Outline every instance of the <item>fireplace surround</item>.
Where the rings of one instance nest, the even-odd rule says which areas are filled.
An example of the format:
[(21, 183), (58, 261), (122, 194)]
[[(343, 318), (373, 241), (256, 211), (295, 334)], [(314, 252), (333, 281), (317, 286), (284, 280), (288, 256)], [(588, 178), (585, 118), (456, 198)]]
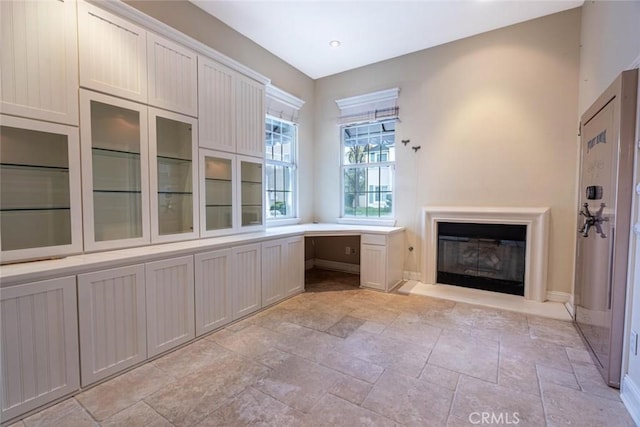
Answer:
[(542, 302), (546, 300), (546, 283), (547, 271), (549, 219), (550, 209), (546, 207), (504, 207), (500, 208), (478, 207), (422, 207), (422, 282), (428, 284), (437, 284), (438, 223), (500, 224), (526, 225), (526, 237), (524, 277), (524, 299)]

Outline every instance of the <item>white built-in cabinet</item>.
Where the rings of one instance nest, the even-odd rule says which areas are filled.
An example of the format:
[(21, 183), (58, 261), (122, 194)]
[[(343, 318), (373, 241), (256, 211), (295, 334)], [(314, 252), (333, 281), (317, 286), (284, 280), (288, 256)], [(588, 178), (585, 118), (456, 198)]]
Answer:
[(241, 231), (254, 231), (264, 229), (264, 206), (265, 202), (264, 181), (264, 160), (246, 156), (237, 156), (236, 178), (239, 186), (237, 203), (239, 214), (238, 223)]
[(197, 56), (194, 52), (180, 45), (150, 32), (147, 35), (148, 81), (148, 101), (150, 105), (196, 117), (198, 113), (197, 94)]
[(199, 128), (199, 143), (201, 147), (234, 153), (236, 149), (235, 136), (236, 117), (235, 96), (235, 72), (227, 67), (203, 56), (198, 56), (198, 116), (203, 119)]
[(239, 232), (264, 230), (264, 161), (260, 159), (200, 148), (200, 228), (202, 237), (209, 237)]
[(403, 265), (404, 233), (396, 233), (387, 235), (377, 234), (363, 234), (361, 237), (361, 255), (360, 268), (361, 286), (377, 289), (385, 291), (389, 291), (402, 279)]
[(180, 45), (88, 3), (81, 0), (78, 4), (78, 20), (80, 55), (80, 86), (87, 88), (191, 116), (197, 116), (197, 58), (194, 52)]
[(197, 119), (149, 107), (149, 173), (151, 209), (151, 242), (156, 243), (199, 238), (198, 175)]
[(264, 141), (265, 91), (264, 85), (203, 56), (198, 56), (198, 113), (201, 123), (200, 128), (199, 143), (201, 147), (257, 157), (264, 157)]
[(147, 327), (147, 357), (152, 357), (190, 340), (195, 337), (194, 302), (194, 273), (193, 256), (181, 257), (147, 263), (145, 267)]
[(304, 237), (290, 237), (292, 238), (276, 239), (262, 243), (262, 272), (261, 276), (262, 284), (262, 307), (270, 305), (280, 301), (285, 298), (304, 291)]
[(147, 33), (145, 29), (84, 1), (80, 0), (78, 4), (78, 27), (80, 86), (143, 103), (147, 102)]
[(147, 356), (146, 316), (145, 299), (145, 265), (134, 265), (78, 275), (78, 317), (80, 325), (81, 374), (82, 385), (86, 386), (145, 360)]
[(8, 420), (78, 390), (80, 386), (78, 364), (78, 331), (75, 277), (66, 277), (9, 287), (2, 289), (0, 300), (0, 310), (2, 314), (0, 353), (2, 399), (1, 420)]
[(261, 243), (256, 243), (233, 248), (232, 251), (235, 275), (232, 287), (232, 297), (233, 319), (235, 320), (248, 315), (260, 309), (262, 304), (261, 291)]
[(221, 249), (195, 255), (195, 307), (196, 337), (219, 328), (233, 321), (233, 294), (235, 277), (234, 270), (233, 253), (231, 249)]
[(270, 305), (283, 299), (285, 295), (285, 278), (287, 274), (285, 261), (287, 256), (286, 253), (287, 249), (282, 240), (275, 240), (262, 243), (262, 267), (261, 271), (262, 289), (261, 293), (263, 306)]
[(304, 292), (305, 270), (305, 255), (304, 236), (297, 236), (284, 239), (285, 253), (286, 254), (285, 261), (285, 275), (284, 296), (289, 297)]
[(2, 252), (2, 263), (73, 254), (82, 252), (80, 176), (80, 164), (78, 131), (75, 127), (7, 116), (0, 116), (0, 248)]
[(200, 173), (199, 185), (200, 189), (200, 229), (202, 238), (228, 234), (235, 232), (237, 228), (237, 197), (236, 158), (233, 154), (204, 149), (200, 149), (200, 159), (199, 163)]
[(0, 26), (2, 33), (2, 49), (0, 49), (0, 77), (1, 83), (0, 96), (2, 113), (72, 125), (78, 125), (78, 102), (77, 98), (78, 72), (76, 9), (75, 1), (70, 0), (58, 1), (13, 1), (5, 0), (0, 2)]
[(265, 129), (265, 86), (245, 76), (238, 74), (236, 75), (235, 96), (236, 100), (235, 104), (236, 108), (236, 152), (240, 154), (263, 158), (265, 153), (264, 133)]
[(148, 145), (147, 107), (137, 103), (81, 89), (80, 93), (81, 113), (82, 177), (84, 241), (86, 251), (106, 250), (130, 246), (138, 246), (150, 243), (149, 204), (149, 170)]

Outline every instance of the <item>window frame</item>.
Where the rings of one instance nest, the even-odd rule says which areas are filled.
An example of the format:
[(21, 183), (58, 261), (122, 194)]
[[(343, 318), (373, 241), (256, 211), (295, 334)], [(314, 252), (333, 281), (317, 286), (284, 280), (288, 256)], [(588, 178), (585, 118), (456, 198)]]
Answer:
[[(265, 217), (267, 226), (273, 226), (295, 224), (300, 223), (299, 212), (298, 182), (299, 180), (298, 166), (299, 152), (299, 144), (298, 139), (299, 131), (297, 123), (267, 113), (265, 116), (265, 126), (264, 130), (265, 134), (264, 142), (265, 176), (265, 184), (264, 188), (265, 198)], [(292, 214), (284, 217), (275, 217), (270, 216), (269, 190), (267, 184), (267, 169), (269, 165), (289, 167), (291, 171), (291, 195), (292, 199), (291, 206)], [(291, 161), (270, 159), (267, 157), (266, 132), (267, 132), (266, 125), (268, 120), (273, 120), (284, 123), (292, 127), (293, 131), (291, 146)]]
[[(396, 218), (395, 203), (396, 196), (395, 183), (395, 165), (397, 159), (384, 161), (358, 163), (350, 164), (345, 164), (345, 145), (344, 130), (349, 127), (366, 126), (378, 123), (382, 124), (386, 122), (397, 122), (396, 118), (390, 119), (383, 119), (364, 122), (344, 123), (339, 126), (340, 152), (340, 214), (338, 220), (339, 223), (351, 224), (359, 224), (368, 223), (374, 225), (387, 225), (391, 226), (395, 225)], [(388, 216), (356, 216), (346, 215), (345, 208), (345, 173), (347, 169), (359, 169), (378, 168), (378, 170), (389, 167), (391, 175), (390, 181), (391, 191), (391, 210)], [(373, 154), (375, 159), (379, 160), (380, 153), (376, 154), (369, 152), (367, 156), (368, 161)], [(394, 148), (396, 144), (396, 130), (394, 125), (393, 136), (394, 134)], [(378, 181), (379, 194), (383, 186)], [(366, 194), (367, 204), (369, 197), (369, 191)], [(387, 160), (389, 156), (387, 153)]]

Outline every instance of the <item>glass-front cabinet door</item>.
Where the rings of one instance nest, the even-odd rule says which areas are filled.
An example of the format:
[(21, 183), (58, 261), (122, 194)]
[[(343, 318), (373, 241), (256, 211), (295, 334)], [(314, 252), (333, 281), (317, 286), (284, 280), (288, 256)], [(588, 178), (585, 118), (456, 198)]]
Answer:
[(197, 140), (197, 119), (153, 108), (149, 108), (149, 135), (151, 199), (151, 240), (155, 243), (198, 238), (197, 202), (198, 198), (197, 171)]
[(2, 252), (0, 259), (3, 264), (12, 262), (53, 257), (82, 252), (80, 181), (80, 153), (77, 128), (73, 127), (0, 115), (0, 248)]
[(200, 213), (201, 237), (208, 237), (227, 234), (234, 232), (236, 211), (234, 200), (236, 191), (235, 168), (235, 155), (204, 149), (200, 149), (200, 184), (201, 206)]
[(242, 231), (247, 231), (255, 229), (262, 229), (264, 224), (264, 193), (263, 189), (264, 173), (264, 162), (260, 159), (243, 156), (237, 156), (238, 168), (238, 179), (240, 187), (239, 201), (240, 219), (239, 223)]
[(149, 244), (149, 206), (147, 106), (81, 89), (81, 129), (83, 188), (85, 250), (89, 251), (110, 249)]

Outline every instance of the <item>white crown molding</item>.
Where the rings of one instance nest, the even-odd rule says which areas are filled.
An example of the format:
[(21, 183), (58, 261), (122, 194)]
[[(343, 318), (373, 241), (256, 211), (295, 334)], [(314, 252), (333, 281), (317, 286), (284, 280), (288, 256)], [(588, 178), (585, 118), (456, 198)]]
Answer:
[(285, 91), (271, 84), (267, 84), (265, 93), (267, 98), (270, 98), (280, 103), (284, 104), (288, 107), (296, 110), (300, 110), (305, 103), (305, 101), (292, 95)]
[(126, 4), (119, 0), (86, 0), (91, 4), (118, 15), (162, 36), (169, 38), (173, 41), (193, 50), (198, 53), (206, 56), (265, 85), (270, 83), (270, 79), (246, 66), (219, 52), (207, 45), (190, 37), (170, 26)]
[(398, 99), (400, 88), (393, 88), (391, 89), (383, 90), (346, 98), (343, 98), (335, 101), (341, 111), (342, 109), (352, 108), (375, 103), (387, 101), (394, 101)]

